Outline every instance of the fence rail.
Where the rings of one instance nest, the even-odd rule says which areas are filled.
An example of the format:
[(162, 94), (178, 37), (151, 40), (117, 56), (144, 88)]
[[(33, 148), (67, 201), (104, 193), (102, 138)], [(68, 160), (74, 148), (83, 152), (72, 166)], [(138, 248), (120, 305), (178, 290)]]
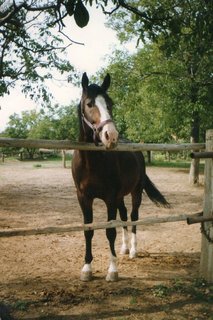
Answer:
[[(158, 223), (181, 221), (188, 221), (188, 223), (194, 223), (202, 221), (212, 221), (213, 217), (213, 213), (210, 209), (213, 205), (213, 199), (212, 195), (213, 189), (213, 166), (212, 159), (206, 159), (205, 174), (205, 183), (204, 206), (203, 215), (202, 219), (198, 214), (192, 216), (187, 215), (160, 217), (151, 217), (135, 222), (128, 222), (112, 221), (105, 223), (100, 223), (99, 225), (63, 226), (50, 227), (35, 229), (27, 229), (6, 230), (0, 231), (0, 237), (22, 236), (29, 235), (57, 233), (86, 230), (120, 227), (132, 225), (144, 225)], [(76, 149), (81, 150), (106, 150), (104, 146), (96, 146), (93, 144), (74, 142), (66, 140), (41, 140), (2, 138), (0, 140), (0, 147), (38, 148), (65, 150), (72, 150)], [(202, 143), (186, 144), (163, 144), (123, 143), (119, 143), (116, 148), (115, 148), (110, 151), (168, 151), (172, 152), (183, 151), (195, 151), (204, 150), (213, 153), (213, 130), (208, 130), (206, 136), (206, 144)], [(213, 282), (213, 246), (203, 234), (202, 239), (200, 270), (201, 275), (209, 282)], [(213, 225), (207, 222), (209, 235), (210, 239), (213, 234)]]
[[(76, 150), (74, 149), (83, 150), (92, 150), (90, 151), (107, 150), (103, 145), (96, 146), (92, 143), (88, 143), (76, 142), (68, 140), (49, 140), (41, 139), (37, 140), (33, 139), (26, 139), (4, 138), (0, 138), (0, 147), (36, 148), (54, 149), (63, 150)], [(205, 143), (197, 143), (189, 144), (191, 143), (181, 144), (170, 144), (138, 143), (128, 143), (120, 143), (114, 148), (109, 151), (132, 151), (130, 152), (139, 151), (179, 151), (201, 150), (205, 149)]]
[(191, 219), (194, 221), (199, 218), (201, 219), (202, 212), (189, 215), (185, 214), (160, 217), (147, 217), (140, 220), (134, 221), (125, 221), (127, 222), (116, 220), (112, 220), (108, 222), (104, 222), (88, 224), (71, 225), (59, 226), (39, 228), (27, 229), (20, 228), (16, 229), (8, 230), (0, 230), (0, 238), (4, 237), (25, 236), (58, 233), (59, 234), (64, 233), (93, 230), (104, 229), (123, 227), (129, 226), (140, 225), (150, 225), (158, 223), (176, 222), (183, 221), (188, 221)]
[(190, 155), (192, 159), (209, 159), (213, 158), (213, 152), (192, 152)]

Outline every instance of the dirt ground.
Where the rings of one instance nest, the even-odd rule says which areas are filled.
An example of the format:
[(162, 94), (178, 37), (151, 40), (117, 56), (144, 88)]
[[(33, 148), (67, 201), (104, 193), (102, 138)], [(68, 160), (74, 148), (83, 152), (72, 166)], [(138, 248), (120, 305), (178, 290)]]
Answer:
[[(56, 234), (0, 238), (0, 319), (45, 319), (73, 320), (94, 319), (132, 320), (139, 319), (175, 320), (188, 319), (213, 319), (213, 287), (206, 284), (199, 276), (199, 266), (201, 237), (199, 224), (189, 226), (183, 222), (138, 226), (138, 257), (133, 260), (119, 254), (121, 243), (121, 229), (117, 230), (116, 248), (118, 253), (119, 281), (112, 283), (105, 282), (109, 259), (109, 250), (104, 230), (96, 231), (93, 243), (94, 260), (93, 264), (94, 278), (91, 282), (81, 282), (79, 278), (84, 259), (84, 240), (83, 231), (67, 234)], [(31, 228), (81, 223), (82, 217), (77, 201), (70, 168), (63, 169), (60, 162), (23, 162), (6, 160), (4, 164), (0, 163), (0, 229)], [(172, 209), (158, 209), (145, 195), (140, 211), (140, 218), (148, 216), (157, 216), (197, 212), (202, 210), (203, 200), (203, 175), (200, 187), (191, 187), (188, 183), (188, 170), (148, 167), (146, 172), (172, 205)], [(106, 220), (105, 207), (98, 199), (94, 204), (95, 222)], [(126, 204), (130, 209), (130, 198), (126, 198)]]

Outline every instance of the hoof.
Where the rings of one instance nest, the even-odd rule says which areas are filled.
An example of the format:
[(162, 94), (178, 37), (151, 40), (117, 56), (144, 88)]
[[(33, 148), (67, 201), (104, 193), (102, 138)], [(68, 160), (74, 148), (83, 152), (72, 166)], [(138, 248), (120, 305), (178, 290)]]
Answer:
[(92, 272), (90, 271), (86, 271), (88, 272), (82, 272), (81, 274), (81, 278), (80, 276), (81, 281), (87, 282), (85, 281), (91, 281), (92, 279)]
[(118, 281), (118, 272), (109, 272), (106, 277), (106, 281), (110, 282), (114, 282)]
[(120, 253), (122, 255), (128, 255), (129, 253), (129, 249), (127, 248), (121, 248)]

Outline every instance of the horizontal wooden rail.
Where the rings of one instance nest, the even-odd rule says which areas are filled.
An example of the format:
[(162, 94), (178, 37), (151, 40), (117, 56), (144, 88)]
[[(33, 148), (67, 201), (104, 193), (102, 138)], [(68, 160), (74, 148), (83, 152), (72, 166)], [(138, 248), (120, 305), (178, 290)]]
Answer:
[[(36, 148), (54, 149), (63, 150), (76, 150), (74, 149), (83, 150), (92, 150), (90, 151), (107, 150), (103, 145), (96, 146), (92, 143), (88, 143), (76, 142), (68, 140), (46, 140), (42, 139), (38, 140), (30, 139), (1, 138), (0, 139), (0, 147)], [(110, 151), (133, 151), (131, 152), (138, 151), (171, 151), (176, 152), (174, 151), (195, 150), (200, 150), (205, 149), (205, 143), (183, 144), (160, 144), (148, 143), (150, 144), (144, 143), (128, 143), (119, 143), (114, 149), (110, 149)]]
[(213, 217), (207, 217), (199, 216), (196, 216), (192, 217), (188, 217), (187, 220), (187, 224), (191, 225), (192, 224), (207, 222), (209, 222), (213, 221)]
[(116, 220), (113, 220), (108, 222), (92, 223), (93, 224), (70, 225), (50, 227), (39, 228), (29, 229), (22, 229), (22, 228), (10, 230), (0, 230), (0, 237), (28, 236), (37, 235), (57, 233), (59, 234), (80, 231), (84, 231), (102, 229), (116, 228), (121, 227), (137, 225), (150, 225), (158, 223), (176, 222), (181, 221), (188, 221), (188, 219), (197, 218), (203, 213), (198, 213), (189, 215), (185, 214), (160, 217), (149, 217), (136, 221), (129, 221), (125, 222)]
[(203, 158), (204, 159), (213, 158), (213, 152), (193, 152), (190, 154), (191, 158), (195, 159), (199, 159), (197, 158), (201, 159)]

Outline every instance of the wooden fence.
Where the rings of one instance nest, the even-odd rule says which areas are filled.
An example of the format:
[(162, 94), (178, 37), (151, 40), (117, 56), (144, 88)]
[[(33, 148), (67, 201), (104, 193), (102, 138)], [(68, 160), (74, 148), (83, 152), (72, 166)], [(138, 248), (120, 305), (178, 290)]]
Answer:
[[(205, 190), (204, 197), (203, 212), (203, 216), (207, 218), (207, 217), (212, 218), (213, 216), (213, 160), (212, 156), (213, 148), (213, 129), (207, 131), (206, 136), (206, 151), (209, 152), (208, 157), (205, 161)], [(206, 222), (203, 226), (205, 233), (202, 234), (201, 254), (200, 271), (201, 275), (208, 281), (213, 283), (213, 222)]]
[[(101, 151), (102, 150), (106, 150), (104, 146), (100, 145), (101, 146), (96, 146), (92, 143), (75, 142), (67, 140), (46, 140), (42, 139), (38, 140), (30, 139), (22, 139), (4, 138), (0, 138), (0, 147), (7, 147), (30, 148), (43, 148), (47, 149), (70, 150), (90, 150), (92, 151), (97, 150)], [(172, 152), (188, 150), (188, 151), (193, 150), (201, 150), (205, 149), (205, 143), (183, 144), (157, 144), (149, 143), (151, 144), (141, 143), (120, 143), (113, 149), (108, 150), (111, 151), (132, 151), (130, 152), (139, 151), (170, 151)]]
[[(50, 233), (58, 233), (84, 230), (101, 229), (116, 227), (120, 227), (132, 225), (144, 225), (156, 223), (161, 223), (179, 221), (187, 221), (190, 223), (202, 222), (205, 233), (202, 237), (202, 244), (200, 270), (202, 276), (209, 282), (213, 282), (213, 243), (208, 239), (213, 239), (213, 175), (213, 159), (206, 159), (205, 174), (205, 187), (204, 204), (203, 217), (200, 217), (200, 213), (198, 214), (189, 216), (186, 214), (175, 216), (157, 218), (156, 216), (133, 222), (111, 221), (107, 223), (103, 223), (88, 225), (56, 227), (51, 227), (40, 229), (28, 229), (6, 230), (0, 231), (0, 237), (8, 236), (28, 235)], [(44, 140), (22, 139), (0, 138), (0, 147), (13, 147), (36, 148), (54, 149), (63, 150), (72, 150), (76, 149), (83, 150), (98, 150), (96, 151), (106, 150), (104, 146), (96, 146), (93, 144), (73, 142), (66, 140)], [(186, 150), (197, 151), (206, 149), (207, 152), (213, 152), (213, 130), (208, 130), (206, 136), (206, 144), (202, 143), (186, 144), (153, 144), (119, 143), (116, 148), (109, 151), (114, 151), (169, 151), (174, 152)], [(204, 223), (204, 221), (209, 221)]]

